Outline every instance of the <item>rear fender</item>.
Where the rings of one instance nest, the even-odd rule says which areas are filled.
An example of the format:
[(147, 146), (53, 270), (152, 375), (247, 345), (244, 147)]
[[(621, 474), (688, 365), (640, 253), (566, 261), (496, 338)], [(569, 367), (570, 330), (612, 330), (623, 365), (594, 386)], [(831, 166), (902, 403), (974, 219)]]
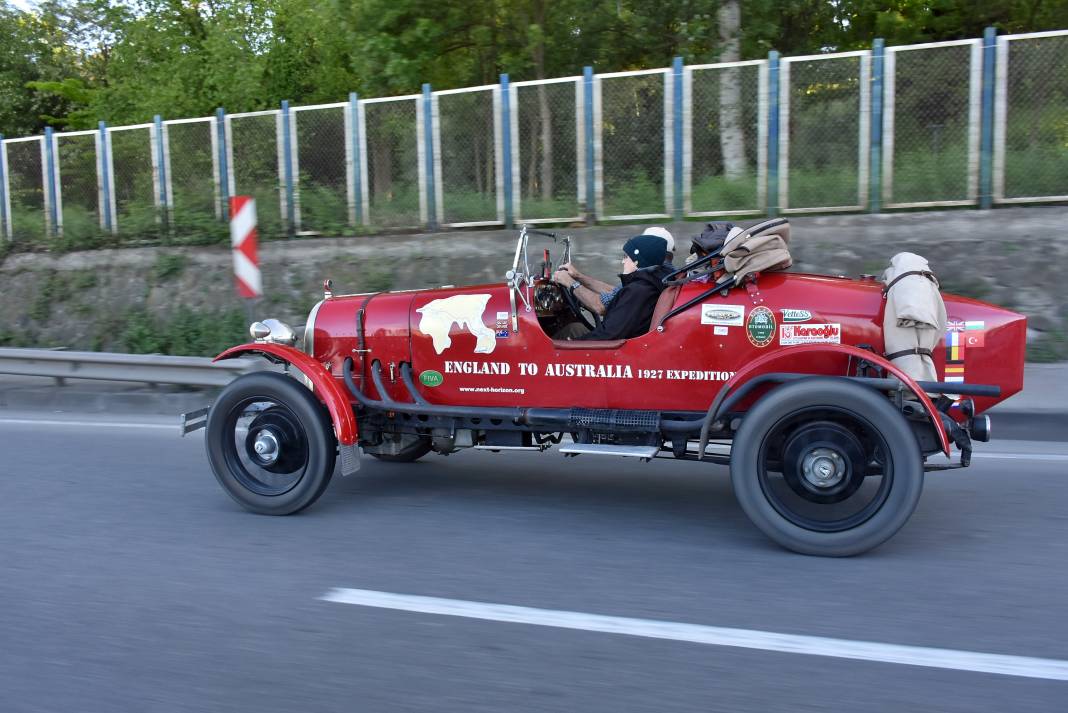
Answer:
[[(771, 372), (786, 372), (799, 373), (798, 369), (790, 364), (803, 356), (806, 361), (823, 356), (864, 360), (881, 368), (901, 381), (921, 404), (937, 435), (943, 452), (948, 456), (950, 452), (950, 441), (938, 412), (930, 398), (911, 377), (879, 355), (853, 346), (840, 344), (820, 344), (795, 346), (766, 353), (743, 367), (722, 387), (721, 393), (726, 394), (755, 376)], [(826, 371), (815, 375), (828, 375)]]
[(290, 346), (270, 343), (252, 343), (233, 347), (218, 355), (213, 361), (219, 361), (249, 354), (264, 356), (270, 360), (288, 363), (295, 367), (311, 381), (314, 391), (329, 411), (338, 442), (344, 446), (356, 445), (358, 434), (357, 425), (351, 401), (337, 381), (323, 366), (309, 355)]

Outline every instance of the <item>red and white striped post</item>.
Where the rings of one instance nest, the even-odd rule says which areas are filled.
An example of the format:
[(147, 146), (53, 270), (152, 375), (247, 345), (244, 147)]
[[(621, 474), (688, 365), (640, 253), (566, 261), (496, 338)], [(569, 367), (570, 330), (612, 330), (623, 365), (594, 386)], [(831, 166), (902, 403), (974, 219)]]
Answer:
[(239, 295), (246, 300), (256, 299), (262, 296), (262, 279), (258, 261), (255, 200), (249, 196), (231, 196), (230, 201), (230, 228), (235, 281)]
[(229, 200), (230, 228), (235, 282), (238, 293), (243, 298), (247, 319), (250, 324), (253, 320), (253, 300), (262, 296), (262, 279), (258, 260), (255, 200), (250, 196), (232, 196)]

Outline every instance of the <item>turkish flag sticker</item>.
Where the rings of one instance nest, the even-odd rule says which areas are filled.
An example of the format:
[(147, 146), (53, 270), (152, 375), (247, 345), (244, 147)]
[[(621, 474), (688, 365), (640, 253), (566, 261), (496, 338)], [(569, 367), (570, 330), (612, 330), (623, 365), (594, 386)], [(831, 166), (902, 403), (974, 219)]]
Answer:
[(965, 344), (967, 348), (975, 348), (984, 347), (985, 335), (985, 331), (966, 331), (963, 334)]

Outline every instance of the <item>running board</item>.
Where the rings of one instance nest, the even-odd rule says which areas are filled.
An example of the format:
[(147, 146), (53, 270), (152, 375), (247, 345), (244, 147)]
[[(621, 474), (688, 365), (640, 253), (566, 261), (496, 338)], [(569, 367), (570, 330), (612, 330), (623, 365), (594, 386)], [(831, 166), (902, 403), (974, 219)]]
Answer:
[(660, 446), (645, 446), (602, 444), (572, 444), (559, 448), (559, 452), (567, 456), (573, 456), (581, 454), (614, 456), (633, 457), (649, 460), (653, 458), (660, 450)]

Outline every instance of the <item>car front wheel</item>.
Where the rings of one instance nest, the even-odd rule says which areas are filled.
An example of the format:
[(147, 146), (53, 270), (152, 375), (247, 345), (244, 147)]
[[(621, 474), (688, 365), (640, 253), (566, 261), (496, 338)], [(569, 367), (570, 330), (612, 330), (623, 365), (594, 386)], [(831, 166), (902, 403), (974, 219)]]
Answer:
[(733, 442), (731, 460), (731, 482), (740, 506), (756, 526), (779, 545), (799, 553), (826, 556), (848, 556), (863, 553), (885, 542), (905, 524), (917, 505), (923, 486), (923, 461), (918, 442), (905, 419), (882, 393), (844, 379), (812, 377), (782, 385), (761, 398), (745, 415)]
[(337, 444), (326, 410), (310, 391), (294, 379), (274, 372), (258, 372), (238, 377), (223, 390), (211, 408), (206, 427), (205, 441), (208, 458), (218, 482), (233, 499), (249, 510), (260, 514), (285, 515), (295, 513), (314, 503), (326, 489), (334, 472)]

